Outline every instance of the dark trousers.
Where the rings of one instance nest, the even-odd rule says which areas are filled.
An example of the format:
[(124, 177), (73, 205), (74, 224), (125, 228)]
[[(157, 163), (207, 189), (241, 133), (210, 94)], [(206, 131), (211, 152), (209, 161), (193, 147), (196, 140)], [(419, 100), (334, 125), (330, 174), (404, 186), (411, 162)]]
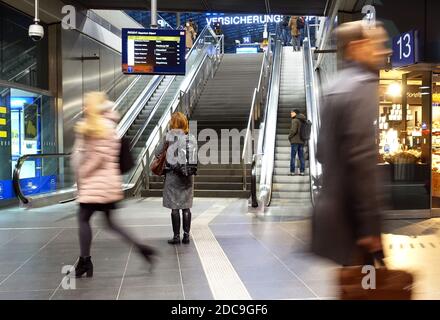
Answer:
[(133, 238), (119, 226), (115, 224), (112, 218), (112, 209), (108, 206), (104, 205), (84, 204), (80, 204), (79, 215), (78, 217), (79, 221), (79, 231), (80, 249), (80, 253), (81, 257), (86, 257), (90, 256), (90, 252), (92, 240), (92, 230), (90, 224), (90, 220), (95, 211), (100, 211), (104, 212), (107, 224), (110, 229), (118, 234), (129, 243), (137, 245)]
[(295, 173), (296, 158), (297, 153), (300, 161), (300, 172), (303, 173), (305, 172), (305, 168), (304, 151), (304, 145), (302, 144), (291, 144), (291, 154), (290, 167), (290, 171), (291, 173)]

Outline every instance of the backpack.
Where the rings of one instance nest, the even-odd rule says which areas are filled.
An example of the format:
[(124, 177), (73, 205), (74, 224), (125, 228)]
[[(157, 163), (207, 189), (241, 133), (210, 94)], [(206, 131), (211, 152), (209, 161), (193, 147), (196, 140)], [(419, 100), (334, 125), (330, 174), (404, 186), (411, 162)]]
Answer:
[(304, 27), (304, 19), (302, 17), (298, 17), (297, 22), (297, 29), (303, 29)]
[(135, 162), (132, 155), (130, 151), (130, 142), (127, 138), (123, 137), (121, 138), (120, 149), (120, 153), (119, 157), (120, 169), (121, 173), (124, 174), (128, 172), (135, 166)]
[(300, 133), (300, 137), (302, 141), (307, 142), (309, 139), (310, 141), (312, 123), (311, 122), (310, 120), (300, 120), (301, 122)]
[(197, 163), (190, 163), (189, 158), (189, 142), (187, 139), (186, 146), (186, 160), (184, 164), (177, 164), (173, 169), (174, 172), (180, 175), (187, 177), (194, 175), (197, 175)]

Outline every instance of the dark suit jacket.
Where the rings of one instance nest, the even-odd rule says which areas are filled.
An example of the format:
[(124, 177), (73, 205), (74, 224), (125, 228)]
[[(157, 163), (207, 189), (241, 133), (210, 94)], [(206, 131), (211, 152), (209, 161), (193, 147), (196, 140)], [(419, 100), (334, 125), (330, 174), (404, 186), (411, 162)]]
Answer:
[(379, 105), (378, 92), (378, 76), (357, 63), (352, 63), (342, 70), (323, 98), (323, 108), (321, 112), (321, 127), (318, 139), (317, 154), (318, 161), (323, 165), (323, 189), (317, 200), (313, 220), (312, 250), (317, 254), (323, 257), (328, 258), (339, 264), (350, 265), (362, 253), (356, 244), (357, 239), (367, 236), (377, 236), (381, 234), (381, 219), (378, 206), (377, 194), (376, 165), (375, 121), (377, 118)]

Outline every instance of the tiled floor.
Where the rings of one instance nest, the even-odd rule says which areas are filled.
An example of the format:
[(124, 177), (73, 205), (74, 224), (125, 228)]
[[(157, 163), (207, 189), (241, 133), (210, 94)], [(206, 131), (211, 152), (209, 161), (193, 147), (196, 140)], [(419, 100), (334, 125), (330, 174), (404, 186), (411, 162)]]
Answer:
[[(66, 281), (73, 281), (63, 277), (62, 266), (74, 265), (78, 255), (78, 232), (76, 218), (76, 205), (72, 203), (34, 210), (12, 209), (0, 211), (0, 299), (208, 299), (212, 299), (223, 288), (217, 285), (227, 274), (213, 274), (207, 261), (221, 259), (217, 256), (199, 257), (210, 253), (204, 249), (211, 244), (201, 235), (189, 245), (171, 246), (165, 242), (171, 235), (169, 211), (161, 206), (161, 199), (151, 198), (140, 200), (128, 200), (116, 214), (118, 222), (125, 226), (136, 238), (157, 248), (161, 255), (153, 272), (149, 272), (148, 266), (133, 248), (108, 231), (99, 213), (93, 218), (94, 239), (92, 251), (95, 273), (93, 278), (76, 279), (74, 289), (66, 288)], [(274, 211), (266, 215), (249, 211), (246, 200), (237, 200), (205, 199), (195, 199), (193, 211), (193, 221), (210, 221), (197, 232), (209, 229), (224, 253), (223, 257), (231, 267), (224, 272), (235, 272), (251, 299), (331, 299), (336, 297), (334, 273), (336, 266), (314, 256), (308, 252), (309, 236), (309, 221), (306, 217), (308, 213), (297, 212), (292, 208)], [(384, 238), (386, 243), (387, 262), (390, 267), (407, 269), (414, 273), (416, 281), (414, 289), (416, 299), (440, 299), (440, 219), (424, 220), (400, 220), (386, 221)], [(219, 213), (214, 214), (210, 210), (215, 207)]]

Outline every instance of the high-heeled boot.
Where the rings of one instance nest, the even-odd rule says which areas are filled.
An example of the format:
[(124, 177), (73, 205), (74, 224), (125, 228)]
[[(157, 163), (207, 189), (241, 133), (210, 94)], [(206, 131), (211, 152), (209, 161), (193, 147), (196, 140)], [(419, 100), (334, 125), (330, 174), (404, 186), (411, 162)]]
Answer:
[(190, 242), (190, 237), (191, 219), (191, 212), (189, 209), (185, 209), (182, 214), (183, 216), (183, 229), (184, 233), (182, 241), (182, 243), (187, 244), (191, 243)]
[(85, 273), (87, 278), (88, 277), (93, 277), (93, 266), (90, 255), (89, 257), (79, 257), (79, 260), (75, 268), (75, 277), (78, 278), (82, 277)]
[(175, 245), (176, 244), (180, 244), (180, 215), (179, 210), (172, 210), (171, 217), (173, 230), (174, 236), (172, 239), (168, 240), (168, 243), (171, 244)]

